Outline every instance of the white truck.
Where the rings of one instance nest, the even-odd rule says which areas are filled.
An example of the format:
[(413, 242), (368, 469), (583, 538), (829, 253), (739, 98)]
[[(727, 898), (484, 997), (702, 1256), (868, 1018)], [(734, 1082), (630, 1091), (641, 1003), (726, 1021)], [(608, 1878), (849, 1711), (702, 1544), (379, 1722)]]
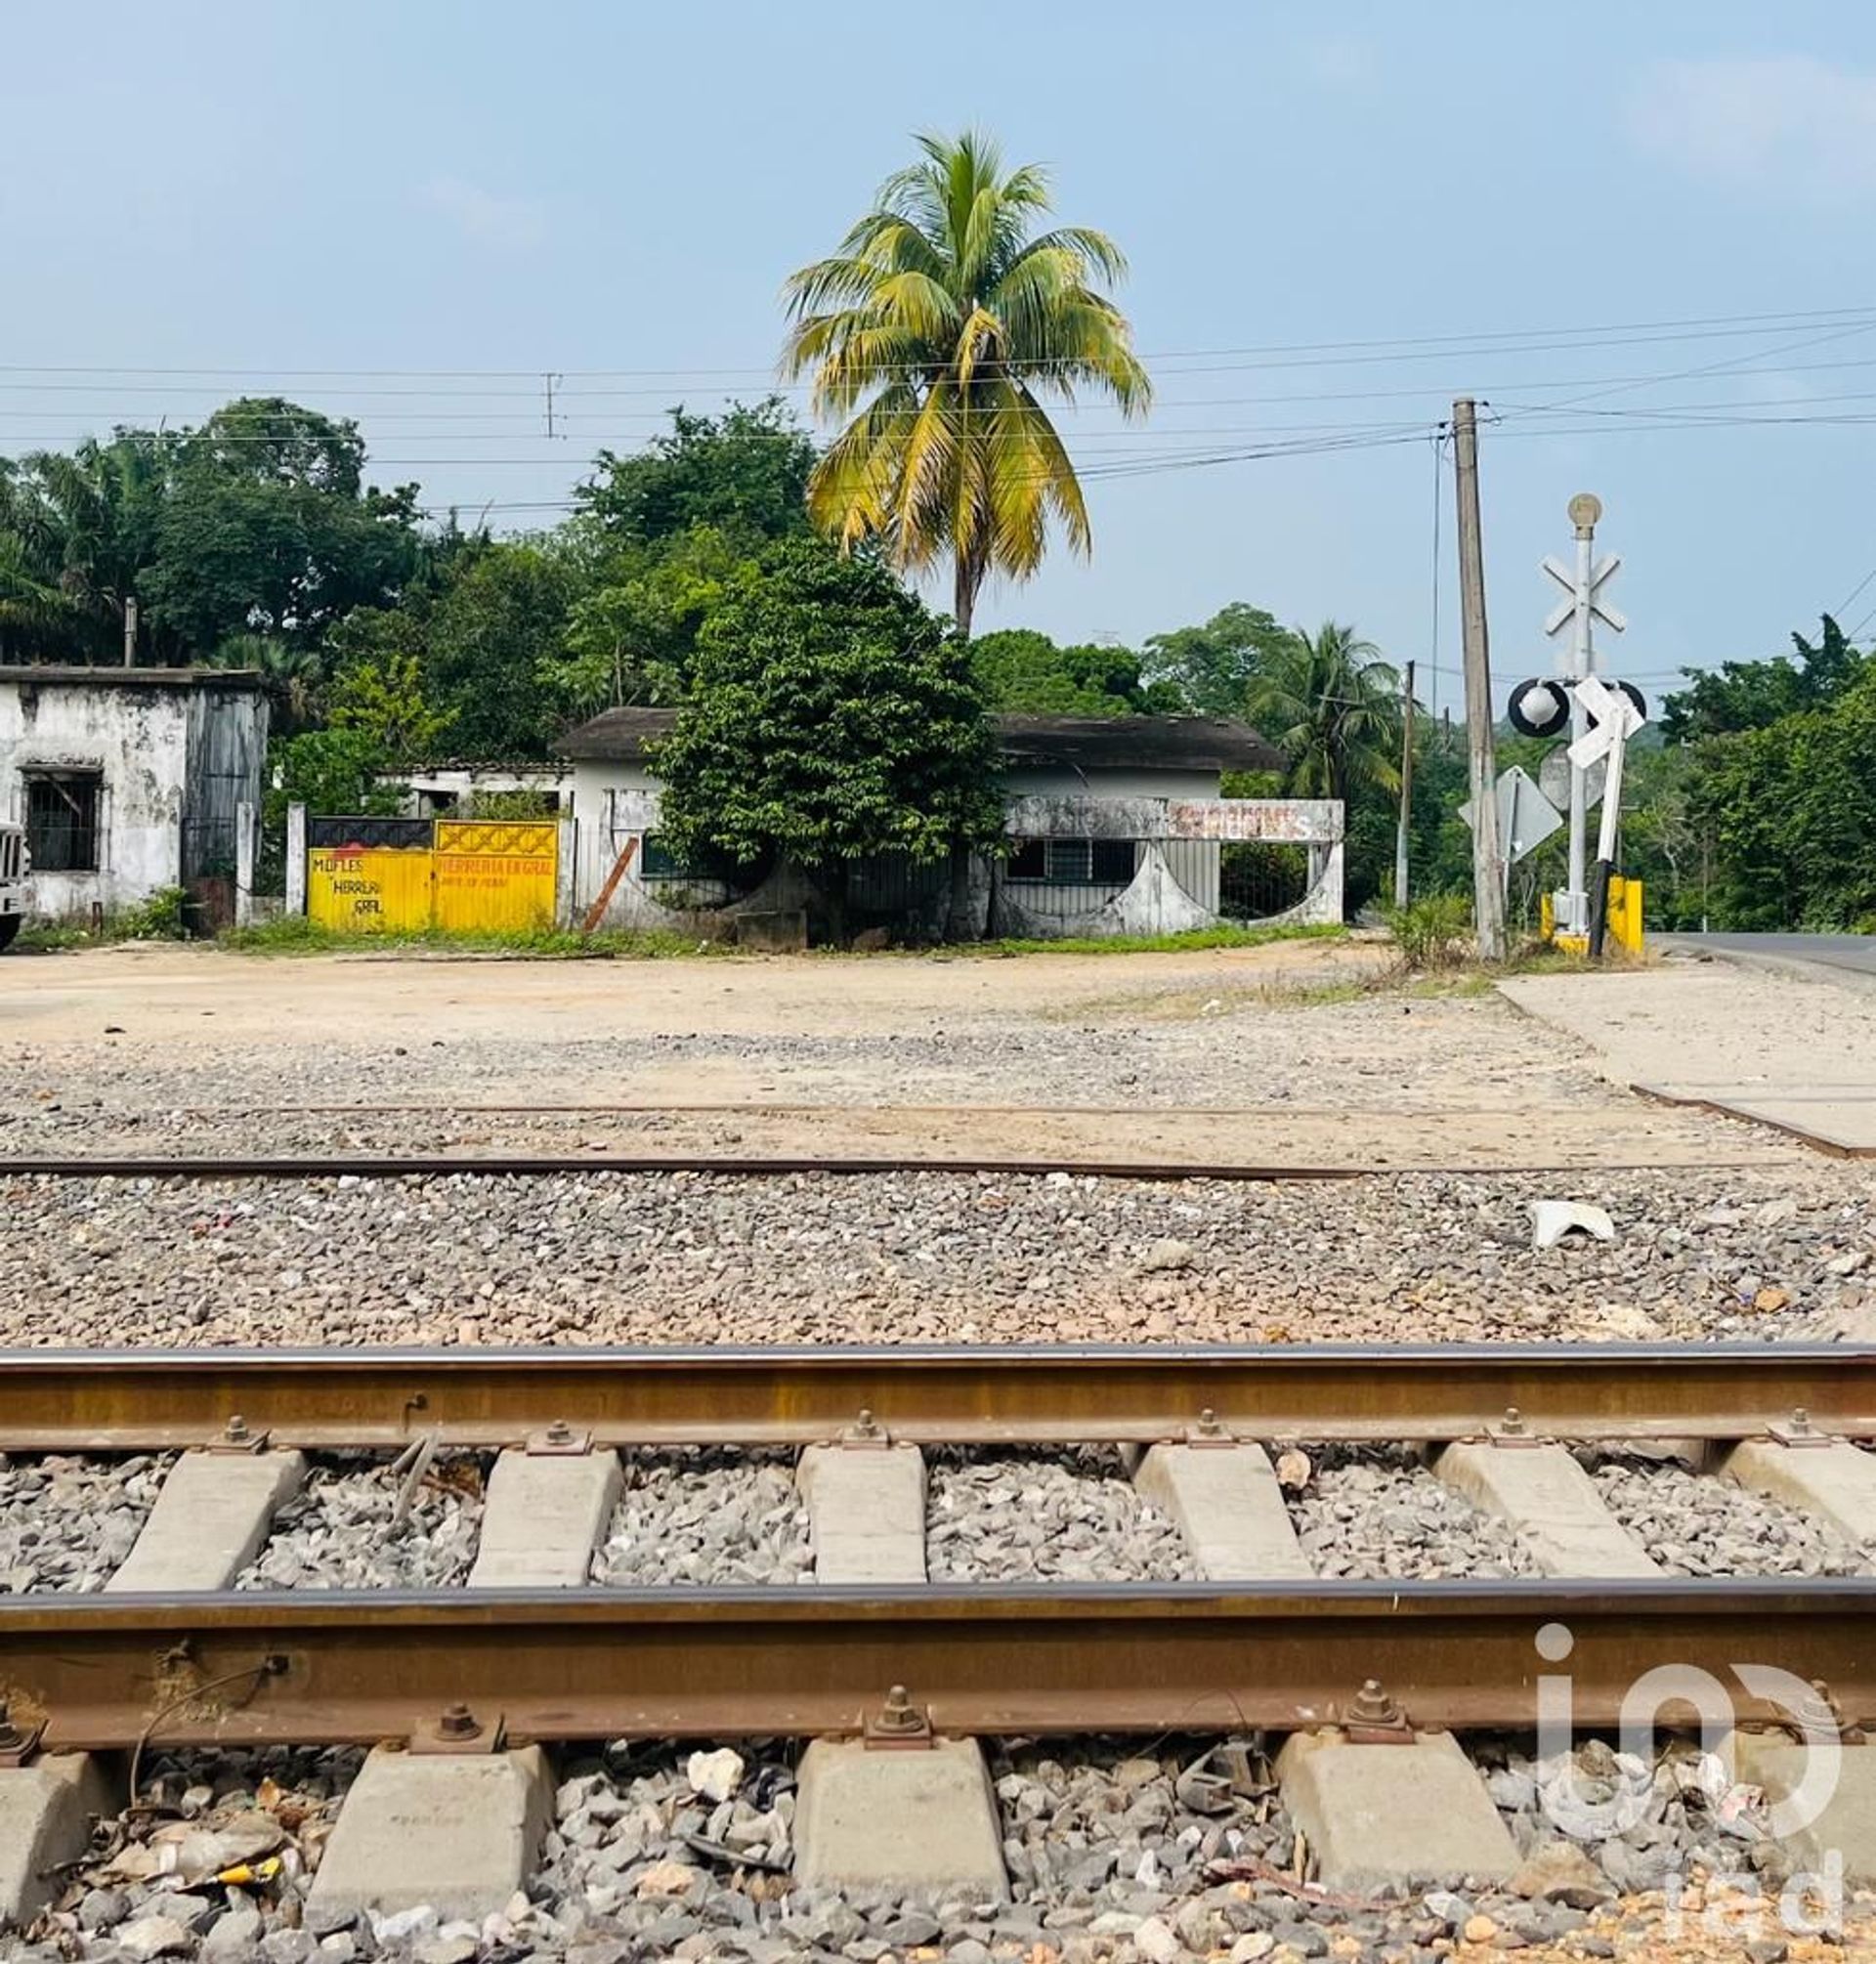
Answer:
[(23, 826), (0, 823), (0, 951), (4, 951), (16, 937), (24, 919), (29, 898), (26, 880), (29, 865)]

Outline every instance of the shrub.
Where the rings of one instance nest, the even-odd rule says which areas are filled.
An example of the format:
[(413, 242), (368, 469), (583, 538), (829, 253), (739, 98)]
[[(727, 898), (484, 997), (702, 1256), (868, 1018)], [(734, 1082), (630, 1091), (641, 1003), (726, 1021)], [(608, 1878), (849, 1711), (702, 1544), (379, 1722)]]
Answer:
[(1473, 948), (1471, 901), (1458, 892), (1428, 894), (1388, 912), (1385, 918), (1405, 966), (1415, 970), (1453, 968), (1464, 964)]
[(126, 911), (117, 924), (117, 930), (123, 938), (141, 940), (182, 940), (187, 932), (186, 911), (190, 897), (182, 886), (166, 886), (153, 891), (144, 902)]

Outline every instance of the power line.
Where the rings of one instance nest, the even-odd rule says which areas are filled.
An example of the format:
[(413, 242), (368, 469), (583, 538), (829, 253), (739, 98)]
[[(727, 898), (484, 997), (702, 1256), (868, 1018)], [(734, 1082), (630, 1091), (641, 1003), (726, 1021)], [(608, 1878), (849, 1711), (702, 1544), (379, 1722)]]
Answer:
[[(1475, 330), (1458, 334), (1271, 344), (1143, 353), (1140, 360), (1170, 362), (1323, 355), (1327, 365), (1373, 361), (1441, 359), (1452, 353), (1530, 352), (1580, 347), (1616, 346), (1761, 335), (1808, 322), (1841, 321), (1851, 317), (1876, 327), (1876, 307), (1860, 307), (1525, 329)], [(742, 377), (774, 375), (772, 366), (576, 368), (549, 363), (522, 368), (358, 368), (4, 363), (0, 373), (64, 376), (165, 376), (359, 380), (437, 379), (528, 381), (535, 385), (548, 367), (561, 376), (579, 379)], [(923, 373), (924, 363), (883, 363), (877, 372)], [(1318, 365), (1305, 361), (1253, 359), (1247, 366)], [(1078, 369), (1084, 364), (1068, 358), (1058, 363), (1028, 365)]]

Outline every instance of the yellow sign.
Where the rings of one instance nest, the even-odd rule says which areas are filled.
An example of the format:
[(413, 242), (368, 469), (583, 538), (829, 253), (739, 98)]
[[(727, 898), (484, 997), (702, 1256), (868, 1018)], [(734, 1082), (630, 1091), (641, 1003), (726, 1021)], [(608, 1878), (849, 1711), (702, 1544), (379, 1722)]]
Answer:
[(314, 923), (338, 933), (359, 934), (421, 932), (430, 923), (433, 854), (426, 848), (391, 848), (349, 845), (310, 850), (308, 855), (307, 913)]
[(554, 822), (441, 821), (419, 828), (402, 820), (358, 831), (382, 833), (394, 824), (415, 834), (409, 845), (355, 842), (310, 847), (307, 857), (307, 915), (314, 923), (341, 934), (421, 933), (427, 930), (501, 932), (552, 927), (557, 914), (558, 825)]
[(437, 926), (446, 930), (508, 931), (551, 927), (555, 919), (558, 827), (554, 822), (439, 821), (436, 826), (434, 913)]

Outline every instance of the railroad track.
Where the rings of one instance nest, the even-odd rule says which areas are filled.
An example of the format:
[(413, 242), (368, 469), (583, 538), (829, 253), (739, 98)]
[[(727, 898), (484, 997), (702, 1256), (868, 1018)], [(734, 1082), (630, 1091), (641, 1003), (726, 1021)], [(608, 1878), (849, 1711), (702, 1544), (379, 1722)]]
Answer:
[[(1210, 1848), (1236, 1818), (1295, 1872), (1251, 1859), (1265, 1919), (1363, 1905), (1301, 1882), (1307, 1861), (1336, 1889), (1450, 1874), (1513, 1876), (1518, 1858), (1496, 1801), (1452, 1737), (1533, 1729), (1541, 1680), (1567, 1669), (1576, 1729), (1613, 1729), (1637, 1681), (1666, 1665), (1711, 1673), (1743, 1729), (1876, 1721), (1876, 1581), (1867, 1574), (1674, 1580), (1600, 1507), (1566, 1440), (1625, 1453), (1663, 1439), (1733, 1482), (1833, 1522), (1864, 1567), (1876, 1452), (1876, 1352), (1844, 1347), (1625, 1347), (160, 1352), (0, 1352), (0, 1443), (9, 1476), (137, 1460), (159, 1487), (128, 1556), (96, 1592), (0, 1595), (0, 1780), (39, 1780), (0, 1822), (0, 1917), (25, 1918), (87, 1861), (59, 1781), (106, 1794), (92, 1752), (128, 1750), (132, 1801), (159, 1754), (376, 1743), (346, 1798), (305, 1909), (336, 1928), (357, 1913), (448, 1901), (472, 1920), (511, 1914), (517, 1891), (588, 1816), (536, 1746), (584, 1741), (807, 1738), (792, 1831), (795, 1879), (992, 1904), (1005, 1894), (1002, 1827), (976, 1738), (1128, 1732), (1227, 1740), (1180, 1777), (1177, 1803)], [(959, 1455), (1058, 1450), (1068, 1442), (1121, 1456), (1197, 1580), (986, 1583), (925, 1580), (925, 1491)], [(811, 1520), (815, 1580), (764, 1587), (614, 1586), (589, 1581), (612, 1510), (647, 1457), (733, 1447), (784, 1457)], [(1326, 1445), (1425, 1454), (1435, 1476), (1510, 1525), (1543, 1573), (1482, 1580), (1326, 1580), (1312, 1573), (1286, 1513), (1280, 1471)], [(464, 1581), (428, 1589), (254, 1588), (256, 1556), (326, 1456), (360, 1456), (400, 1502), (474, 1463), (481, 1539)], [(671, 1856), (746, 1867), (749, 1857), (668, 1813), (664, 1865), (631, 1870), (653, 1930)], [(695, 1815), (778, 1844), (736, 1757), (726, 1801)], [(1749, 1688), (1751, 1664), (1772, 1665), (1812, 1687), (1799, 1714)], [(1338, 1788), (1335, 1755), (1387, 1745), (1354, 1785)], [(1851, 1839), (1851, 1876), (1876, 1875), (1876, 1848)], [(149, 1831), (149, 1809), (119, 1817), (116, 1842)], [(724, 1915), (774, 1919), (774, 1892)], [(887, 1825), (916, 1810), (915, 1848)]]
[[(1841, 1346), (1487, 1348), (192, 1352), (0, 1353), (0, 1446), (14, 1456), (176, 1452), (195, 1479), (178, 1588), (143, 1544), (106, 1593), (0, 1597), (0, 1674), (14, 1708), (56, 1745), (121, 1747), (146, 1736), (158, 1704), (166, 1741), (355, 1741), (415, 1733), (451, 1703), (498, 1713), (506, 1730), (539, 1738), (851, 1731), (900, 1684), (939, 1727), (961, 1731), (1033, 1732), (1299, 1726), (1336, 1716), (1376, 1680), (1418, 1727), (1523, 1727), (1534, 1722), (1538, 1627), (1567, 1623), (1581, 1718), (1608, 1722), (1636, 1677), (1669, 1661), (1716, 1671), (1752, 1656), (1826, 1684), (1849, 1719), (1876, 1721), (1876, 1583), (1860, 1575), (1700, 1580), (1589, 1568), (1616, 1523), (1577, 1520), (1575, 1544), (1544, 1517), (1566, 1440), (1621, 1449), (1664, 1438), (1850, 1533), (1876, 1457), (1876, 1353)], [(230, 1591), (192, 1567), (231, 1506), (258, 1511), (232, 1538), (245, 1561), (314, 1454), (493, 1454), (489, 1537), (504, 1461), (527, 1468), (547, 1541), (554, 1481), (617, 1466), (618, 1447), (801, 1447), (834, 1468), (814, 1532), (830, 1548), (854, 1531), (842, 1515), (905, 1475), (924, 1481), (921, 1449), (1058, 1447), (1070, 1441), (1119, 1446), (1159, 1465), (1153, 1492), (1197, 1553), (1202, 1581), (976, 1585), (874, 1579), (825, 1553), (815, 1587)], [(1509, 1521), (1555, 1573), (1489, 1581), (1321, 1581), (1294, 1562), (1260, 1575), (1257, 1548), (1208, 1557), (1204, 1484), (1229, 1474), (1225, 1506), (1264, 1507), (1278, 1491), (1269, 1454), (1297, 1441), (1405, 1444), (1472, 1468), (1461, 1488)], [(241, 1479), (266, 1487), (261, 1503), (203, 1499)], [(240, 1687), (191, 1702), (190, 1684)]]

